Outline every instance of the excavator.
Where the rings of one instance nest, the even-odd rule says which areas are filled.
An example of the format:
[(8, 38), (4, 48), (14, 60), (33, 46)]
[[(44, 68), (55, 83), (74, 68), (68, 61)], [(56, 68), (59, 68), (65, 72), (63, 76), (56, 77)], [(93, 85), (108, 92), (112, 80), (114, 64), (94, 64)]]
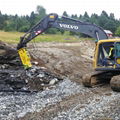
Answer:
[[(83, 76), (82, 81), (83, 85), (87, 87), (93, 87), (102, 83), (103, 82), (110, 81), (110, 83), (112, 90), (120, 92), (120, 79), (118, 79), (120, 74), (120, 39), (109, 39), (107, 35), (104, 30), (100, 27), (94, 24), (89, 23), (78, 20), (71, 18), (63, 16), (61, 17), (54, 13), (51, 13), (45, 17), (28, 31), (24, 36), (20, 37), (20, 41), (17, 47), (18, 52), (21, 60), (25, 68), (31, 68), (32, 66), (31, 62), (30, 61), (30, 57), (27, 51), (26, 46), (27, 48), (27, 43), (50, 28), (54, 28), (66, 30), (74, 32), (82, 33), (87, 35), (93, 38), (95, 38), (96, 42), (95, 43), (96, 45), (94, 55), (93, 65), (95, 72), (87, 74)], [(112, 56), (113, 53), (112, 59), (109, 54), (110, 51)], [(112, 52), (111, 50), (112, 47)]]

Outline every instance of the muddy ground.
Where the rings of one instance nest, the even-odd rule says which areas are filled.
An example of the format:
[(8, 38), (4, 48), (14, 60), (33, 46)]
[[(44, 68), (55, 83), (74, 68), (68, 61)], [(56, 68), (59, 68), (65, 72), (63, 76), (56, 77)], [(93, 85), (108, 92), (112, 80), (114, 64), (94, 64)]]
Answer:
[(3, 120), (41, 120), (120, 120), (120, 93), (114, 92), (111, 89), (109, 84), (108, 84), (93, 88), (86, 88), (82, 85), (81, 81), (84, 74), (93, 71), (92, 64), (93, 55), (94, 47), (94, 41), (82, 41), (78, 43), (46, 43), (36, 44), (34, 48), (30, 46), (34, 46), (32, 45), (29, 46), (29, 50), (32, 57), (33, 64), (47, 69), (53, 73), (59, 75), (64, 79), (53, 85), (49, 87), (36, 93), (10, 92), (9, 93), (1, 92), (0, 95), (0, 119)]

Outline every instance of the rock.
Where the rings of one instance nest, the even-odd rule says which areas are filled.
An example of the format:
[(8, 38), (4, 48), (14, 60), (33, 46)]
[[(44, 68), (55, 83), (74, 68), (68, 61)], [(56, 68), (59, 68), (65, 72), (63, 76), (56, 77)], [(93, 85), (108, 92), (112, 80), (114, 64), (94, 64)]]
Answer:
[(42, 74), (37, 75), (37, 77), (43, 78), (45, 76), (43, 72)]
[(54, 85), (57, 81), (58, 83), (58, 79), (56, 78), (55, 78), (51, 80), (50, 80), (49, 84), (52, 85)]
[(45, 89), (43, 88), (54, 84), (59, 80), (58, 76), (48, 71), (47, 70), (45, 67), (41, 67), (35, 66), (38, 65), (38, 62), (34, 61), (36, 62), (33, 61), (35, 65), (33, 66), (32, 67), (32, 68), (25, 70), (22, 65), (20, 60), (19, 57), (17, 50), (9, 46), (8, 45), (1, 42), (0, 43), (0, 92), (1, 90), (4, 91), (23, 91), (39, 91)]
[(13, 77), (11, 78), (16, 77), (14, 75), (10, 75), (10, 77)]
[(44, 86), (46, 84), (42, 83), (41, 86)]
[(33, 62), (34, 65), (38, 65), (39, 63), (36, 61)]
[(30, 71), (31, 73), (35, 73), (36, 72), (36, 68), (31, 68)]

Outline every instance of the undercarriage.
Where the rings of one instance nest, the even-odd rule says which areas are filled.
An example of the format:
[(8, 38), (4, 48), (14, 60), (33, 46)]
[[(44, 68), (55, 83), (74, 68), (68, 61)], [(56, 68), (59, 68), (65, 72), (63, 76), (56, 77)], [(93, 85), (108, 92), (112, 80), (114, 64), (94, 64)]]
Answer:
[(101, 85), (108, 83), (110, 83), (111, 89), (114, 91), (120, 92), (120, 71), (94, 71), (96, 72), (86, 74), (84, 77), (83, 75), (82, 82), (85, 87), (93, 87)]

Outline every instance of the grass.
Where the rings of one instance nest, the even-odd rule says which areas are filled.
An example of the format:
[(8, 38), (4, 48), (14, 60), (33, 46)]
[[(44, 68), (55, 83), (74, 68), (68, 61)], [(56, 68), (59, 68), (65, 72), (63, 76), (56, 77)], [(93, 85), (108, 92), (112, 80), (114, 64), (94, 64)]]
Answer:
[(11, 43), (18, 43), (20, 36), (24, 35), (22, 34), (24, 33), (14, 32), (8, 32), (0, 31), (0, 40), (4, 42)]
[[(60, 34), (54, 35), (50, 35), (44, 34), (42, 35), (41, 35), (37, 37), (33, 40), (32, 41), (36, 40), (34, 41), (37, 42), (78, 42), (82, 40), (89, 39), (91, 38), (79, 38), (76, 36), (71, 36), (67, 34), (61, 35)], [(14, 32), (8, 32), (0, 31), (0, 40), (5, 42), (8, 43), (18, 43), (20, 39), (20, 36), (22, 36), (26, 33)]]

